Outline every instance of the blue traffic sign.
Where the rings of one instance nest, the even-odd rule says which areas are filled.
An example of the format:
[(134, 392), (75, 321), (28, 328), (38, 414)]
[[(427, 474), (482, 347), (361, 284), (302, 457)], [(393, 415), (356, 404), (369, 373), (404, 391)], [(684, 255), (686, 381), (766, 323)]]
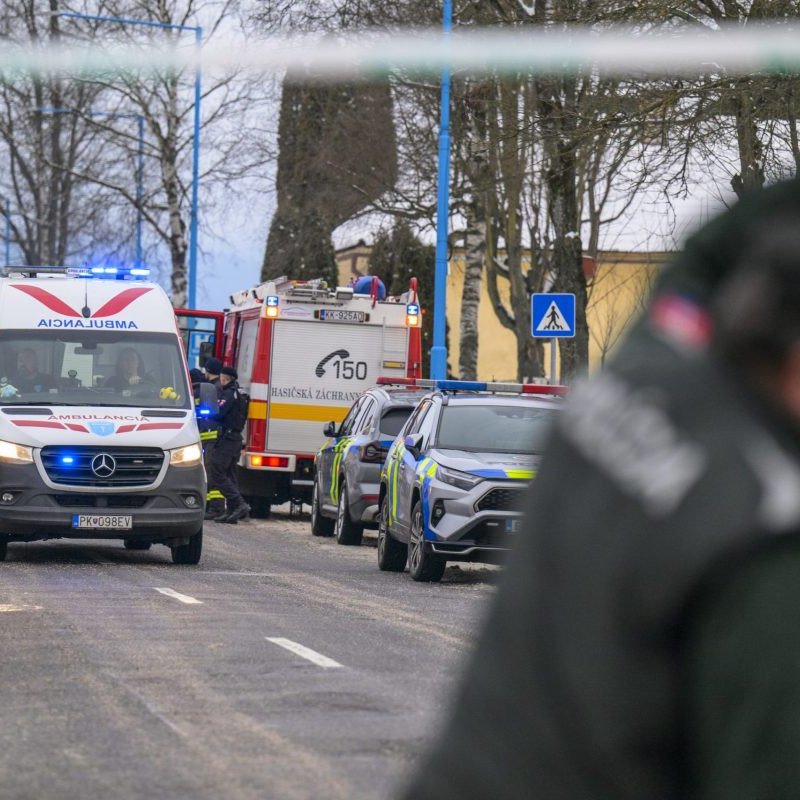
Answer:
[(557, 337), (570, 338), (575, 336), (575, 294), (536, 293), (531, 295), (531, 328), (532, 336), (538, 338), (552, 338)]

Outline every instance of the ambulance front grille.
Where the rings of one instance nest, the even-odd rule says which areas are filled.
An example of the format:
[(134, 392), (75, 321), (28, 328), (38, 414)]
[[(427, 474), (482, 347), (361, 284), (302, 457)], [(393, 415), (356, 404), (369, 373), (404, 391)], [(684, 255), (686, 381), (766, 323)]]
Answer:
[[(49, 479), (55, 484), (82, 487), (109, 488), (129, 488), (147, 486), (156, 482), (164, 461), (164, 451), (159, 448), (114, 447), (88, 446), (71, 447), (47, 446), (42, 449), (41, 454), (42, 464)], [(102, 455), (109, 456), (113, 461), (113, 472), (107, 474), (110, 461), (104, 459), (100, 477), (93, 471), (92, 465), (96, 458)]]

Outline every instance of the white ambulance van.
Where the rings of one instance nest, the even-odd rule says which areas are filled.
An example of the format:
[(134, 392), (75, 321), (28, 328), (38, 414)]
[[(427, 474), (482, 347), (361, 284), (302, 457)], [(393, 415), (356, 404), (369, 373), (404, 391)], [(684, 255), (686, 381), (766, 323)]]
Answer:
[(140, 280), (148, 270), (101, 267), (82, 269), (9, 267), (0, 270), (0, 560), (5, 558), (9, 542), (26, 542), (62, 537), (123, 540), (127, 549), (146, 550), (155, 542), (169, 546), (176, 564), (197, 564), (201, 556), (205, 477), (185, 358), (172, 306), (160, 286)]

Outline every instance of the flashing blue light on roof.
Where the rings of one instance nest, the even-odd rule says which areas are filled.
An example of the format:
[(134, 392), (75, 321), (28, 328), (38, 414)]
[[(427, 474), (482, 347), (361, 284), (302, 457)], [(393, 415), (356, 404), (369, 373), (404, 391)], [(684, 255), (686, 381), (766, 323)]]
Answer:
[(439, 380), (435, 382), (436, 388), (441, 390), (460, 391), (486, 391), (488, 387), (486, 382), (465, 381), (453, 380)]
[(279, 305), (279, 297), (274, 295), (266, 296), (266, 305), (275, 307)]
[(73, 275), (84, 278), (104, 278), (120, 280), (126, 280), (149, 277), (151, 270), (148, 268), (142, 268), (138, 267), (130, 268), (111, 266), (95, 266), (69, 272)]

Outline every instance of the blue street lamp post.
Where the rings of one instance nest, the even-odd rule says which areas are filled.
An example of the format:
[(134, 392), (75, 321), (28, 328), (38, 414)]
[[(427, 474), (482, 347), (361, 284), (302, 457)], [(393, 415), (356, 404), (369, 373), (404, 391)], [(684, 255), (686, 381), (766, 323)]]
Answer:
[[(200, 112), (201, 92), (201, 75), (199, 61), (195, 71), (194, 94), (194, 115), (192, 177), (192, 195), (190, 221), (189, 261), (187, 278), (188, 286), (188, 308), (195, 308), (196, 302), (198, 236), (198, 197), (199, 163)], [(160, 28), (183, 31), (194, 31), (196, 47), (199, 51), (202, 44), (203, 28), (199, 26), (192, 26), (143, 20), (83, 14), (75, 12), (60, 12), (58, 16), (129, 25)]]
[[(138, 145), (136, 179), (137, 216), (136, 231), (136, 249), (135, 264), (137, 268), (142, 266), (142, 234), (143, 212), (142, 208), (143, 200), (143, 169), (144, 147), (144, 116), (140, 114), (97, 111), (87, 111), (84, 116), (93, 117), (104, 117), (130, 119), (137, 119), (138, 129)], [(68, 114), (73, 113), (78, 114), (83, 113), (73, 109), (49, 108), (45, 107), (36, 109), (39, 113), (48, 114)]]
[[(448, 240), (450, 157), (450, 68), (446, 65), (442, 73), (438, 170), (437, 227), (434, 294), (433, 343), (430, 362), (431, 366), (430, 375), (433, 379), (446, 379), (447, 362), (446, 331), (447, 250)], [(443, 19), (443, 33), (445, 41), (449, 40), (452, 27), (452, 0), (444, 0)]]

